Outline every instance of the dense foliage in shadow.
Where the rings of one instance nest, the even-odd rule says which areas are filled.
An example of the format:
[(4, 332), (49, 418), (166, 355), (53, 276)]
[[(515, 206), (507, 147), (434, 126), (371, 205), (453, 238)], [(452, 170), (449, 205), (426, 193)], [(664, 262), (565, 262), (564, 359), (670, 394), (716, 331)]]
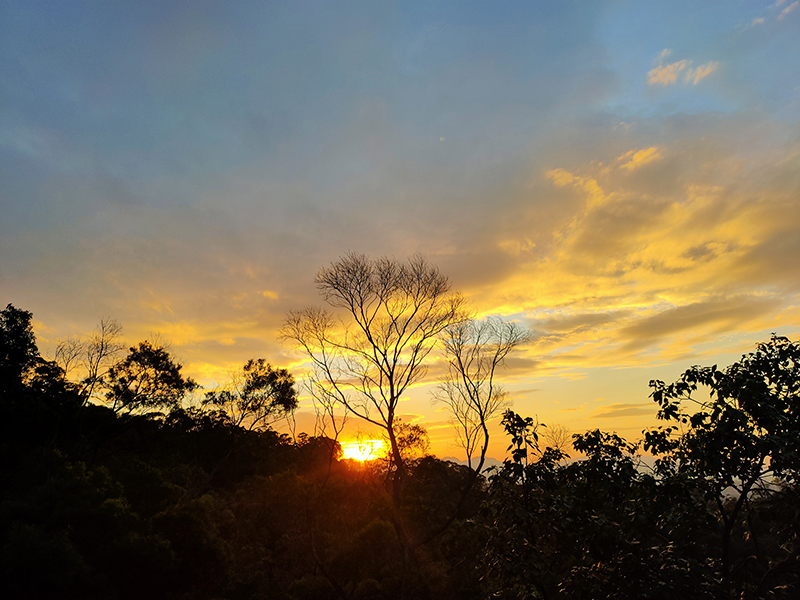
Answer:
[[(660, 407), (658, 416), (671, 424), (645, 433), (642, 447), (657, 457), (652, 467), (642, 461), (639, 444), (631, 444), (617, 436), (597, 430), (573, 436), (573, 447), (586, 458), (569, 462), (560, 450), (538, 448), (538, 425), (509, 411), (502, 421), (512, 440), (511, 457), (492, 478), (484, 513), (491, 531), (485, 567), (501, 597), (512, 598), (786, 598), (797, 598), (800, 591), (800, 505), (797, 488), (800, 458), (800, 344), (775, 336), (727, 369), (692, 367), (674, 384), (652, 381), (653, 397)], [(708, 400), (695, 398), (699, 386), (711, 392)]]
[[(510, 439), (510, 455), (501, 468), (475, 482), (473, 470), (423, 455), (404, 459), (403, 495), (395, 496), (387, 463), (342, 461), (336, 441), (302, 434), (293, 440), (258, 422), (237, 419), (242, 410), (258, 409), (254, 416), (279, 414), (296, 401), (288, 373), (254, 361), (245, 371), (244, 384), (197, 407), (184, 406), (179, 398), (195, 385), (162, 347), (139, 344), (111, 367), (109, 406), (87, 400), (86, 385), (70, 383), (60, 366), (39, 356), (29, 313), (10, 306), (0, 312), (0, 478), (0, 598), (17, 598), (380, 599), (397, 598), (399, 589), (412, 598), (797, 598), (800, 573), (798, 462), (800, 455), (799, 345), (776, 336), (727, 370), (692, 368), (675, 384), (651, 383), (665, 427), (646, 433), (643, 444), (632, 444), (611, 433), (592, 431), (573, 437), (574, 460), (558, 449), (540, 447), (538, 423), (508, 411), (502, 420)], [(176, 389), (134, 387), (136, 376), (154, 367), (169, 376)], [(396, 530), (397, 510), (415, 537), (411, 563)], [(649, 468), (638, 453), (644, 448), (657, 456)], [(694, 400), (699, 385), (712, 391), (709, 400)], [(126, 409), (113, 410), (118, 398)], [(233, 401), (237, 412), (224, 410)]]

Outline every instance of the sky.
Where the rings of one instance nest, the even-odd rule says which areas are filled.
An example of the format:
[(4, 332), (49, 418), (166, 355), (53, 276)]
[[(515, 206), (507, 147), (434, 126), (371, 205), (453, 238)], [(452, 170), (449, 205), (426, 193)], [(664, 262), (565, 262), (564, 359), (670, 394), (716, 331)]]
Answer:
[[(60, 338), (90, 334), (101, 317), (118, 320), (128, 344), (159, 334), (190, 374), (209, 390), (250, 358), (261, 357), (302, 377), (304, 360), (276, 334), (289, 310), (323, 304), (314, 285), (315, 272), (348, 252), (403, 259), (419, 252), (446, 274), (479, 316), (498, 315), (532, 329), (531, 341), (509, 359), (501, 377), (517, 412), (578, 432), (597, 427), (635, 439), (656, 422), (648, 380), (674, 381), (690, 365), (730, 364), (774, 332), (797, 340), (800, 329), (800, 2), (790, 0), (685, 2), (595, 1), (220, 2), (208, 0), (162, 2), (0, 1), (0, 302), (33, 311), (39, 348), (50, 354)], [(445, 411), (430, 401), (430, 380), (400, 405), (405, 419), (427, 427), (435, 455), (458, 456)], [(305, 394), (297, 423), (309, 430), (313, 411)], [(491, 454), (502, 459), (506, 444), (495, 423)]]

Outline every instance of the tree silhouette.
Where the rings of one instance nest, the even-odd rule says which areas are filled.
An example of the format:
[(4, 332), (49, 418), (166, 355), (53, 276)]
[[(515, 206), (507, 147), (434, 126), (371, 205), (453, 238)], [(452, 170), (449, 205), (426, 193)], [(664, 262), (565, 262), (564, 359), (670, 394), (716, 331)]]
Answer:
[(403, 549), (405, 569), (416, 542), (401, 514), (404, 483), (408, 475), (399, 438), (397, 410), (401, 399), (410, 386), (420, 381), (426, 373), (426, 360), (438, 342), (442, 331), (465, 318), (463, 297), (452, 292), (449, 280), (423, 258), (418, 255), (404, 262), (385, 258), (372, 260), (363, 255), (351, 253), (319, 271), (315, 279), (317, 287), (327, 304), (344, 314), (340, 319), (325, 309), (315, 308), (289, 312), (282, 331), (283, 337), (296, 343), (315, 366), (311, 383), (315, 396), (323, 396), (346, 407), (349, 412), (383, 430), (389, 442), (390, 458), (389, 468), (394, 526)]
[(104, 380), (120, 352), (124, 349), (124, 345), (118, 341), (122, 331), (121, 325), (116, 320), (103, 318), (99, 323), (94, 334), (87, 339), (72, 337), (59, 341), (55, 351), (55, 361), (64, 371), (68, 375), (77, 368), (80, 377), (78, 382), (80, 393), (86, 403), (91, 399), (98, 400)]
[(199, 387), (193, 379), (183, 377), (181, 373), (182, 365), (175, 362), (166, 349), (144, 341), (130, 348), (127, 356), (109, 369), (106, 399), (115, 412), (124, 411), (130, 412), (141, 410), (177, 408), (185, 395)]
[[(661, 469), (664, 474), (676, 473), (691, 477), (703, 492), (722, 524), (721, 538), (722, 576), (728, 586), (733, 586), (733, 572), (744, 564), (734, 561), (733, 548), (735, 531), (743, 517), (752, 522), (753, 500), (773, 495), (782, 482), (796, 486), (800, 479), (800, 344), (774, 334), (768, 342), (758, 344), (756, 351), (743, 356), (740, 361), (720, 371), (716, 365), (709, 367), (694, 366), (685, 371), (678, 381), (668, 385), (658, 380), (651, 381), (652, 397), (660, 406), (658, 418), (676, 423), (688, 430), (676, 439), (677, 426), (663, 427), (647, 433), (644, 447), (662, 456)], [(796, 564), (800, 546), (795, 542), (786, 546), (787, 553), (777, 559), (764, 576), (786, 569), (786, 564)], [(759, 531), (751, 529), (749, 537), (757, 557)], [(694, 397), (699, 387), (709, 390), (708, 400)], [(748, 556), (740, 561), (751, 561)]]
[(296, 342), (311, 360), (315, 368), (314, 386), (319, 394), (331, 397), (346, 407), (350, 412), (385, 431), (390, 444), (390, 452), (399, 481), (404, 474), (403, 461), (396, 434), (396, 412), (401, 398), (411, 385), (421, 380), (426, 371), (425, 361), (445, 329), (464, 318), (462, 296), (451, 292), (449, 280), (419, 255), (404, 263), (386, 258), (371, 260), (365, 256), (350, 253), (316, 275), (317, 288), (330, 306), (344, 311), (345, 316), (339, 320), (331, 312), (317, 308), (290, 312), (282, 331), (283, 337)]
[(202, 405), (214, 407), (222, 411), (234, 426), (243, 427), (248, 430), (259, 430), (268, 428), (272, 423), (289, 415), (298, 405), (297, 395), (294, 385), (294, 377), (285, 369), (275, 369), (263, 359), (251, 359), (245, 364), (240, 372), (235, 373), (227, 389), (214, 390), (207, 393)]
[(40, 361), (31, 322), (33, 313), (16, 308), (9, 303), (6, 308), (0, 311), (0, 392), (6, 393), (19, 388), (23, 383), (28, 373)]
[(443, 340), (449, 371), (447, 379), (440, 384), (436, 399), (449, 407), (459, 443), (466, 453), (469, 468), (473, 469), (473, 457), (477, 448), (479, 457), (474, 471), (481, 472), (484, 463), (489, 442), (488, 421), (499, 413), (507, 403), (507, 395), (495, 379), (496, 369), (502, 365), (510, 352), (528, 339), (528, 333), (516, 324), (496, 318), (488, 318), (482, 321), (467, 320), (453, 324), (444, 331)]

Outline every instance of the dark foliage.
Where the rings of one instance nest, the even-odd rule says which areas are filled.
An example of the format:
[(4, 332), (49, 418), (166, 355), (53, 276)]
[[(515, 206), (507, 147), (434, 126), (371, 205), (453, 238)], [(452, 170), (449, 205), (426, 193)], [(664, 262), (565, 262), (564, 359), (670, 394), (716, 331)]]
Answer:
[[(0, 313), (0, 450), (0, 598), (21, 598), (374, 599), (406, 597), (446, 599), (511, 598), (789, 599), (798, 597), (800, 536), (798, 344), (776, 336), (727, 369), (694, 367), (673, 384), (651, 383), (666, 426), (646, 433), (641, 446), (599, 429), (574, 436), (575, 461), (558, 449), (540, 448), (538, 422), (507, 411), (502, 422), (510, 438), (510, 457), (487, 481), (469, 469), (424, 455), (424, 432), (408, 427), (402, 502), (397, 504), (387, 463), (360, 464), (342, 460), (336, 441), (302, 434), (294, 441), (248, 419), (237, 422), (220, 402), (194, 408), (181, 406), (181, 397), (195, 386), (165, 349), (142, 343), (110, 369), (109, 387), (118, 407), (86, 403), (85, 393), (67, 380), (61, 367), (39, 357), (29, 313), (9, 306)], [(290, 373), (252, 360), (234, 398), (258, 401), (274, 416), (296, 401)], [(656, 462), (642, 462), (642, 447), (655, 454)], [(396, 522), (409, 524), (403, 546)], [(711, 391), (708, 399), (693, 398), (702, 387)]]
[(227, 389), (221, 389), (208, 392), (203, 402), (204, 406), (217, 409), (222, 417), (228, 419), (233, 426), (246, 428), (250, 430), (266, 430), (274, 422), (288, 415), (297, 408), (298, 403), (294, 377), (285, 369), (275, 369), (263, 359), (250, 359), (244, 366), (241, 372), (234, 375), (233, 380)]
[(199, 387), (191, 378), (184, 378), (181, 373), (182, 366), (174, 361), (165, 348), (144, 341), (129, 349), (129, 354), (109, 370), (106, 399), (115, 412), (122, 411), (132, 412), (138, 410), (171, 409), (178, 408), (184, 396)]

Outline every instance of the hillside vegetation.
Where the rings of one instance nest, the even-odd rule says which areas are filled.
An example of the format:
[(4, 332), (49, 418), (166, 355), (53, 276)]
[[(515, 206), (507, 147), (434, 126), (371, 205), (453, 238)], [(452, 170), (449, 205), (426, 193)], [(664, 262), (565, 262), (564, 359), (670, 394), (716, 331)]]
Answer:
[[(513, 598), (794, 599), (800, 595), (800, 344), (775, 335), (728, 368), (693, 367), (673, 383), (651, 381), (653, 407), (664, 424), (634, 443), (598, 429), (573, 436), (570, 449), (540, 445), (541, 426), (532, 419), (507, 410), (501, 419), (509, 441), (509, 457), (488, 475), (424, 454), (423, 431), (399, 428), (395, 451), (387, 459), (361, 463), (343, 459), (336, 440), (301, 433), (295, 439), (276, 433), (270, 425), (297, 406), (292, 374), (258, 360), (247, 362), (235, 387), (209, 393), (201, 406), (185, 406), (184, 396), (197, 388), (165, 348), (145, 341), (121, 355), (108, 352), (77, 381), (38, 353), (29, 313), (10, 305), (0, 312), (0, 478), (0, 598), (168, 599), (429, 599)], [(642, 451), (657, 457), (652, 468), (640, 461)]]

